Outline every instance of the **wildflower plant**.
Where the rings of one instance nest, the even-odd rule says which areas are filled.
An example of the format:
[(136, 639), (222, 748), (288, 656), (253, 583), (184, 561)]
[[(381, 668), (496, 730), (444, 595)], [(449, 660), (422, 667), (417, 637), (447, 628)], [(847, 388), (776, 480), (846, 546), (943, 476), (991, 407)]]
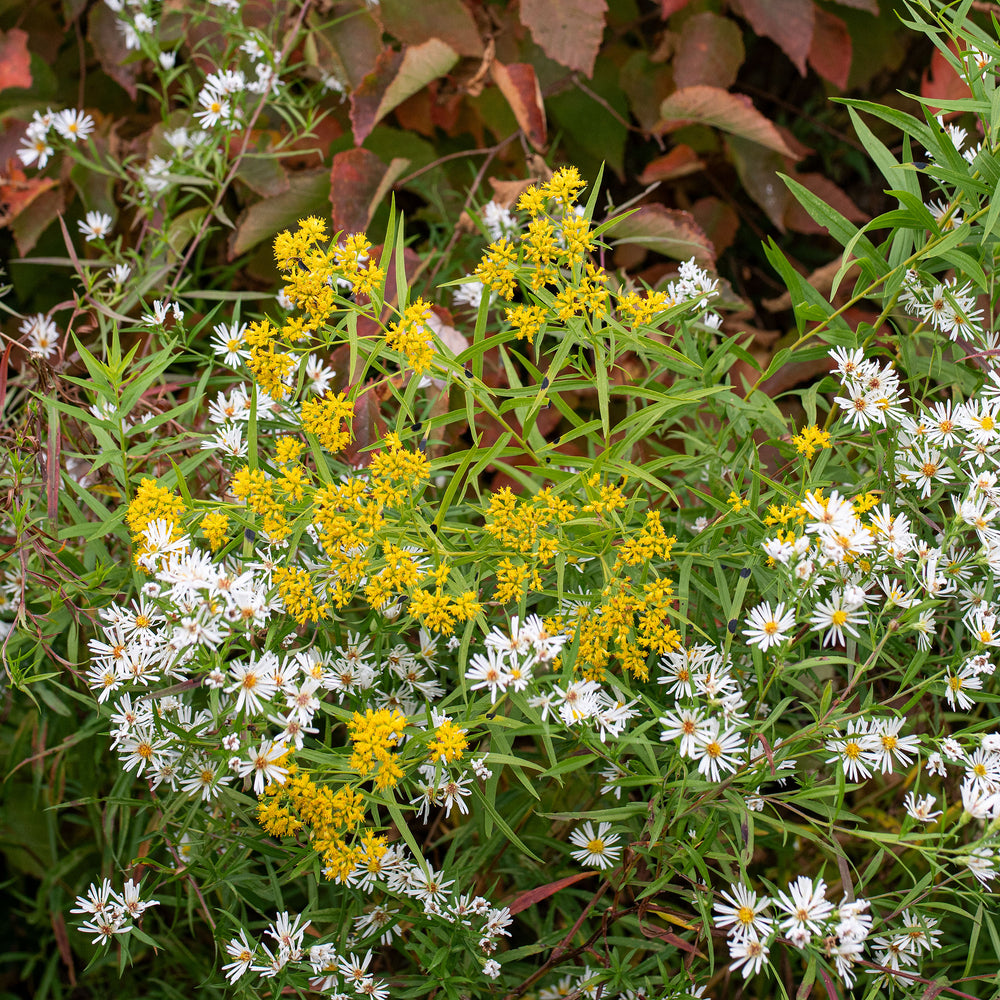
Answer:
[[(158, 940), (184, 941), (186, 922), (203, 922), (216, 950), (204, 980), (237, 995), (426, 996), (521, 996), (806, 996), (818, 981), (830, 995), (985, 995), (996, 986), (996, 928), (989, 898), (1000, 872), (1000, 731), (995, 722), (994, 649), (1000, 645), (995, 579), (1000, 570), (1000, 392), (994, 279), (996, 39), (966, 22), (964, 8), (908, 4), (909, 24), (927, 34), (966, 82), (971, 96), (909, 113), (855, 101), (849, 113), (899, 206), (860, 229), (791, 179), (792, 193), (845, 249), (835, 287), (855, 278), (848, 305), (876, 305), (878, 321), (855, 327), (770, 244), (767, 255), (790, 289), (796, 327), (753, 386), (732, 378), (740, 343), (721, 331), (722, 282), (691, 259), (658, 288), (637, 287), (606, 267), (597, 192), (570, 166), (528, 187), (493, 231), (476, 268), (446, 290), (476, 311), (467, 331), (407, 278), (403, 225), (395, 213), (380, 244), (309, 214), (274, 240), (278, 303), (263, 313), (218, 310), (202, 321), (161, 297), (141, 321), (165, 334), (157, 354), (122, 353), (112, 324), (103, 360), (87, 353), (96, 437), (120, 495), (105, 559), (128, 562), (88, 638), (84, 681), (119, 776), (109, 799), (137, 828), (113, 861), (143, 874), (94, 882), (71, 911), (100, 948), (143, 962)], [(189, 322), (200, 325), (204, 375), (168, 439), (139, 433), (130, 378), (148, 386), (174, 363)], [(826, 372), (798, 394), (806, 422), (792, 421), (760, 385), (786, 362), (822, 359)], [(197, 94), (201, 127), (230, 130), (251, 113), (222, 69)], [(128, 44), (150, 45), (140, 4), (121, 5)], [(900, 162), (861, 116), (880, 117), (906, 136)], [(24, 331), (44, 354), (51, 334), (40, 315)], [(277, 85), (266, 60), (259, 93)], [(85, 219), (96, 243), (105, 219)]]

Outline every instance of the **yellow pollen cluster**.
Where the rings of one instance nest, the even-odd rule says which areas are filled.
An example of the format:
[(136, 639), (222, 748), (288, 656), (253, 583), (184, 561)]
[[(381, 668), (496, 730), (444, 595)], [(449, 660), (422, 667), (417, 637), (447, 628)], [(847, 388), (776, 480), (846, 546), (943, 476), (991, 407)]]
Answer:
[(630, 320), (633, 327), (649, 324), (656, 315), (667, 310), (677, 303), (664, 292), (656, 290), (648, 290), (644, 295), (633, 291), (618, 295), (618, 311), (622, 318)]

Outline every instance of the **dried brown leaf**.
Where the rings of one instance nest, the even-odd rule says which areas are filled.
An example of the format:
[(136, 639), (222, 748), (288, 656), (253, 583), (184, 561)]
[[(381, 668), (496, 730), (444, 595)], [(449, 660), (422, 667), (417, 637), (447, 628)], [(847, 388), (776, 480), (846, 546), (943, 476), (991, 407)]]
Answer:
[(88, 18), (88, 38), (104, 72), (124, 89), (133, 101), (138, 97), (137, 79), (140, 64), (136, 62), (125, 62), (129, 53), (124, 41), (124, 37), (118, 29), (118, 18), (112, 10), (103, 3), (93, 7)]
[(301, 171), (289, 175), (289, 189), (275, 197), (264, 199), (252, 205), (241, 214), (229, 242), (229, 259), (233, 259), (284, 229), (295, 225), (299, 219), (309, 215), (326, 215), (330, 189), (330, 171), (322, 169)]
[(651, 161), (644, 169), (639, 179), (642, 184), (647, 185), (655, 182), (675, 179), (686, 176), (704, 169), (704, 164), (691, 147), (684, 144), (677, 144), (670, 152)]
[[(931, 56), (930, 63), (921, 80), (920, 91), (921, 96), (928, 99), (938, 98), (947, 101), (969, 97), (969, 86), (956, 71), (948, 60), (936, 47)], [(938, 110), (931, 106), (932, 112)], [(950, 46), (954, 52), (954, 43)]]
[(515, 915), (566, 887), (587, 878), (595, 876), (596, 872), (582, 872), (577, 874), (563, 878), (523, 893), (508, 904), (509, 913)]
[(28, 178), (23, 170), (17, 167), (12, 159), (8, 164), (7, 170), (0, 177), (0, 227), (8, 225), (22, 213), (39, 195), (55, 186), (56, 182), (53, 178), (39, 177)]
[(720, 255), (734, 243), (739, 226), (739, 218), (732, 206), (718, 197), (707, 196), (697, 200), (689, 209), (696, 223), (704, 232), (713, 245), (716, 256)]

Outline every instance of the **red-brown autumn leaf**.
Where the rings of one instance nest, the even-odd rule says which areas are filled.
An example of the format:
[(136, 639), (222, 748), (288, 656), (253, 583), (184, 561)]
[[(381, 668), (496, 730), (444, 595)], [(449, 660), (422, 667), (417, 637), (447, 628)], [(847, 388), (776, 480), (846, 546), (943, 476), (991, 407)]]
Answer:
[(809, 63), (818, 74), (842, 90), (847, 89), (852, 60), (852, 41), (847, 27), (843, 19), (816, 7), (813, 39), (808, 58)]
[(676, 260), (685, 260), (693, 256), (700, 265), (714, 269), (715, 263), (715, 251), (711, 242), (688, 212), (671, 209), (659, 204), (644, 205), (627, 217), (617, 222), (606, 231), (608, 236), (612, 238), (612, 245), (629, 244), (640, 246)]
[(102, 3), (93, 7), (88, 17), (88, 39), (105, 73), (119, 84), (134, 102), (138, 93), (137, 79), (141, 63), (137, 61), (127, 62), (129, 53), (124, 41), (124, 37), (118, 27), (119, 22), (115, 13), (106, 5)]
[(660, 0), (661, 4), (661, 17), (665, 20), (675, 13), (681, 10), (689, 4), (692, 0)]
[(877, 0), (834, 0), (838, 5), (861, 10), (869, 13), (875, 16), (879, 16), (879, 8)]
[(659, 181), (676, 179), (704, 169), (704, 164), (691, 147), (685, 144), (678, 144), (666, 154), (651, 161), (644, 169), (639, 179), (641, 184), (647, 185)]
[(375, 68), (351, 94), (350, 116), (356, 145), (360, 146), (379, 120), (409, 97), (437, 78), (448, 73), (459, 59), (459, 54), (442, 40), (434, 38), (420, 45), (406, 46), (400, 51), (385, 50), (379, 55)]
[(699, 199), (691, 205), (690, 212), (697, 225), (703, 230), (713, 246), (717, 256), (721, 254), (733, 244), (740, 224), (739, 217), (731, 205), (716, 196), (707, 196)]
[(734, 83), (745, 56), (741, 30), (734, 21), (707, 11), (692, 16), (684, 22), (673, 61), (674, 79), (678, 88), (702, 84), (709, 84), (726, 90)]
[(735, 0), (735, 4), (757, 34), (769, 37), (777, 44), (805, 77), (806, 71), (806, 60), (811, 47), (814, 30), (816, 8), (811, 0)]
[(371, 12), (380, 20), (386, 31), (401, 42), (409, 44), (421, 44), (433, 38), (441, 39), (462, 56), (479, 58), (483, 52), (483, 42), (472, 15), (461, 0), (382, 0)]
[(388, 165), (372, 152), (363, 148), (355, 148), (338, 153), (333, 157), (330, 175), (330, 194), (332, 227), (334, 231), (353, 232), (366, 231), (376, 207), (410, 161), (401, 158), (395, 159)]
[(235, 229), (229, 239), (229, 260), (234, 258), (285, 229), (295, 227), (298, 220), (310, 215), (324, 215), (327, 210), (330, 187), (330, 171), (322, 168), (317, 170), (307, 170), (290, 173), (288, 190), (272, 197), (262, 199), (249, 206), (239, 217)]
[(65, 209), (65, 193), (62, 187), (57, 186), (42, 191), (32, 200), (31, 204), (19, 213), (10, 223), (18, 250), (22, 257), (27, 256), (37, 243), (40, 237)]
[(55, 185), (56, 181), (50, 178), (38, 177), (27, 178), (26, 174), (15, 165), (16, 161), (11, 160), (8, 164), (7, 170), (0, 176), (0, 227), (9, 225), (16, 218), (41, 194)]
[(21, 88), (31, 88), (32, 78), (30, 70), (30, 55), (27, 48), (28, 34), (20, 29), (14, 28), (5, 33), (0, 31), (0, 90), (14, 87)]
[(529, 63), (512, 63), (504, 64), (494, 60), (491, 66), (491, 73), (494, 80), (514, 114), (518, 124), (534, 147), (541, 150), (546, 144), (546, 121), (542, 95), (534, 69)]
[(589, 77), (593, 74), (594, 63), (603, 37), (607, 7), (606, 0), (520, 0), (520, 21), (529, 29), (535, 41), (550, 58), (571, 69), (580, 71)]
[(508, 908), (511, 915), (515, 915), (540, 901), (549, 897), (566, 887), (587, 878), (595, 876), (596, 872), (581, 872), (522, 893), (508, 904)]
[(352, 90), (360, 86), (366, 76), (374, 70), (378, 57), (383, 50), (381, 29), (367, 9), (355, 9), (349, 17), (343, 17), (331, 23), (325, 30), (314, 32), (312, 36), (315, 40), (318, 66), (323, 70), (332, 73)]
[(795, 157), (794, 153), (773, 123), (758, 111), (748, 97), (711, 86), (699, 85), (679, 89), (661, 104), (661, 121), (658, 126), (659, 131), (669, 132), (690, 124), (704, 124), (747, 139), (787, 156)]
[[(931, 56), (930, 63), (921, 80), (920, 93), (922, 97), (932, 100), (938, 98), (946, 101), (969, 97), (969, 87), (943, 54), (936, 47)], [(954, 46), (952, 42), (949, 47), (955, 52)], [(936, 113), (937, 109), (932, 106), (931, 111)]]
[[(858, 207), (845, 192), (826, 176), (820, 173), (791, 173), (793, 178), (854, 224), (868, 222), (869, 216)], [(822, 234), (827, 232), (826, 228), (821, 226), (805, 211), (794, 197), (790, 195), (785, 210), (784, 221), (787, 228), (797, 232), (811, 234)]]

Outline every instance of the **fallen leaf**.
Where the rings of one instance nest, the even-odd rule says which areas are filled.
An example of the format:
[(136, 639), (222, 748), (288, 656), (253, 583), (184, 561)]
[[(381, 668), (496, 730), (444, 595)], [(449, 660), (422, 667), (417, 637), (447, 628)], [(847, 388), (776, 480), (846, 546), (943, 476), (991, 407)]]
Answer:
[(65, 196), (62, 188), (56, 187), (43, 191), (32, 201), (29, 207), (19, 213), (10, 224), (20, 255), (24, 257), (33, 249), (44, 232), (65, 209)]
[(30, 54), (27, 47), (28, 36), (26, 32), (16, 27), (5, 33), (0, 31), (0, 90), (11, 88), (31, 88), (32, 78), (30, 70)]
[(842, 19), (820, 8), (816, 8), (814, 33), (808, 57), (809, 63), (818, 74), (842, 90), (847, 89), (853, 54), (852, 41), (846, 24)]
[(744, 60), (745, 54), (741, 30), (734, 21), (707, 11), (692, 16), (684, 22), (673, 64), (675, 83), (679, 88), (702, 84), (707, 84), (727, 89), (736, 81), (738, 71)]
[(804, 77), (806, 73), (806, 60), (811, 47), (814, 30), (816, 8), (811, 0), (735, 0), (735, 4), (756, 33), (771, 38), (789, 58)]
[(257, 194), (266, 197), (272, 197), (287, 191), (289, 186), (288, 172), (277, 157), (267, 155), (262, 151), (260, 155), (248, 155), (243, 157), (239, 164), (235, 176)]
[(678, 144), (665, 155), (655, 158), (645, 167), (639, 179), (640, 183), (646, 185), (659, 181), (670, 180), (686, 176), (704, 169), (704, 164), (691, 147), (684, 144)]
[(370, 133), (375, 124), (402, 102), (432, 81), (448, 73), (459, 59), (459, 54), (442, 40), (434, 38), (421, 45), (404, 47), (400, 52), (386, 50), (380, 54), (374, 69), (351, 95), (350, 115), (356, 145), (360, 146)]
[(660, 110), (661, 118), (658, 128), (660, 132), (670, 132), (693, 123), (708, 125), (749, 140), (786, 156), (794, 157), (794, 153), (773, 123), (758, 111), (746, 95), (734, 94), (718, 87), (700, 85), (678, 89), (662, 103)]
[(516, 202), (522, 193), (532, 184), (536, 184), (540, 181), (538, 177), (531, 177), (521, 180), (505, 180), (489, 177), (488, 181), (493, 191), (493, 196), (492, 200), (503, 208), (510, 209)]
[(377, 386), (370, 384), (363, 388), (354, 400), (353, 417), (351, 421), (351, 440), (344, 449), (344, 460), (353, 467), (364, 467), (368, 465), (375, 453), (371, 446), (382, 440), (387, 430), (387, 426), (380, 413), (380, 400)]
[(658, 204), (642, 206), (628, 217), (616, 222), (605, 232), (614, 239), (612, 245), (635, 244), (676, 260), (685, 260), (693, 256), (700, 265), (715, 269), (715, 252), (711, 242), (688, 212), (668, 208)]
[(519, 126), (535, 149), (544, 148), (546, 140), (546, 123), (544, 106), (540, 87), (533, 67), (527, 63), (512, 63), (504, 64), (495, 60), (490, 68), (493, 78), (514, 114)]
[(520, 0), (520, 21), (529, 29), (535, 41), (549, 57), (562, 65), (591, 77), (603, 36), (607, 6), (606, 0)]
[(392, 184), (409, 164), (409, 160), (395, 157), (388, 166), (375, 154), (364, 148), (355, 148), (338, 153), (333, 157), (330, 175), (330, 194), (332, 227), (335, 232), (362, 232), (366, 230), (376, 209)]

